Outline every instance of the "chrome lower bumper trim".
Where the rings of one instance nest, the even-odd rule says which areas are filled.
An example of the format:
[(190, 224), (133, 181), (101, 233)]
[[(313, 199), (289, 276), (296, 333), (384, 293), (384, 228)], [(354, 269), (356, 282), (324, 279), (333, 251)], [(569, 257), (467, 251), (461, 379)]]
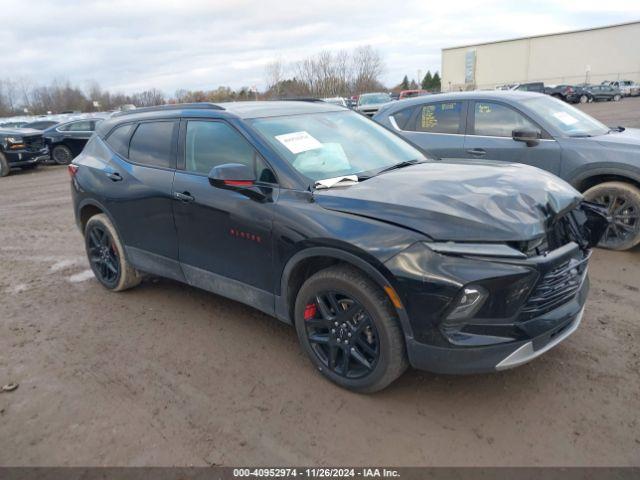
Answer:
[(581, 322), (584, 311), (584, 306), (569, 327), (559, 335), (544, 346), (538, 350), (534, 350), (533, 345), (531, 341), (524, 344), (509, 355), (496, 365), (496, 370), (504, 370), (516, 367), (526, 363), (538, 357), (560, 343), (572, 334), (577, 329)]

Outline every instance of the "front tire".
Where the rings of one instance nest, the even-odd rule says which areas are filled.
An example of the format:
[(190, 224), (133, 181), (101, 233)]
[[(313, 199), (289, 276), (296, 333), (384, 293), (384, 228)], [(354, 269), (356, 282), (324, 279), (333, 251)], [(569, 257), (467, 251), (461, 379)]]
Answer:
[(138, 271), (134, 269), (125, 257), (122, 243), (112, 223), (105, 214), (97, 214), (89, 219), (85, 227), (85, 247), (91, 268), (98, 281), (106, 288), (115, 292), (123, 291), (137, 286), (141, 281), (141, 276)]
[(357, 270), (348, 266), (336, 266), (319, 271), (305, 282), (298, 293), (295, 306), (295, 324), (300, 343), (312, 362), (324, 376), (340, 386), (356, 392), (369, 393), (381, 390), (398, 378), (408, 366), (404, 339), (397, 315), (385, 293), (372, 281)]
[(600, 204), (606, 207), (611, 218), (611, 222), (604, 234), (598, 246), (613, 250), (627, 250), (640, 243), (640, 189), (631, 184), (613, 181), (600, 184), (589, 189), (583, 194), (587, 200)]
[(617, 102), (620, 101), (621, 97), (620, 95), (614, 95), (613, 100), (613, 101)]
[(588, 96), (583, 94), (579, 98), (579, 103), (584, 104), (588, 102), (589, 101), (589, 97)]
[(69, 147), (65, 145), (56, 145), (51, 152), (51, 156), (57, 165), (66, 165), (70, 164), (73, 159), (73, 155)]
[(0, 154), (0, 177), (5, 177), (9, 175), (10, 171), (10, 167), (6, 158), (1, 152)]

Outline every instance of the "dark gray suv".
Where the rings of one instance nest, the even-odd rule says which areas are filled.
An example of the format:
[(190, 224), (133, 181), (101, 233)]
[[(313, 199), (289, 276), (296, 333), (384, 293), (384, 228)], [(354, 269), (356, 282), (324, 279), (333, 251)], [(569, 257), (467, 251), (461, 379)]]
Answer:
[(617, 250), (626, 250), (640, 243), (640, 130), (606, 126), (577, 109), (549, 96), (530, 92), (498, 91), (478, 91), (434, 95), (395, 102), (382, 107), (374, 117), (375, 121), (398, 133), (425, 151), (444, 160), (451, 161), (475, 159), (479, 162), (489, 160), (524, 163), (552, 172), (567, 181), (584, 194), (587, 199), (607, 206), (610, 217), (610, 225), (599, 246)]

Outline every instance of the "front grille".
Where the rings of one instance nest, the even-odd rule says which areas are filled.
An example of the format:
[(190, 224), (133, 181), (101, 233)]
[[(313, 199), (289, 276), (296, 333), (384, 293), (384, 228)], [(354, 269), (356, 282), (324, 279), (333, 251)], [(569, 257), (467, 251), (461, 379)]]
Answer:
[(588, 261), (588, 255), (581, 259), (570, 259), (563, 262), (548, 272), (540, 279), (523, 308), (522, 312), (528, 319), (548, 312), (571, 300), (576, 294), (580, 288), (586, 276)]
[(26, 146), (25, 150), (33, 152), (36, 152), (44, 148), (44, 139), (42, 135), (35, 135), (33, 136), (23, 137), (23, 140)]

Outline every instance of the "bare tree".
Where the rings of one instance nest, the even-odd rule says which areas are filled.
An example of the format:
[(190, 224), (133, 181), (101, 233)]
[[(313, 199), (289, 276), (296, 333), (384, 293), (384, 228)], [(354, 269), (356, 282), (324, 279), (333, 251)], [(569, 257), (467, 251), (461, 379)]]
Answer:
[(284, 78), (285, 67), (282, 59), (279, 58), (267, 64), (265, 68), (265, 74), (267, 85), (267, 90), (274, 93), (276, 97), (280, 97), (280, 91), (281, 83)]
[(356, 92), (365, 92), (380, 89), (382, 86), (379, 80), (384, 71), (384, 64), (381, 55), (369, 45), (356, 48), (352, 57), (352, 62), (354, 69), (353, 87)]

